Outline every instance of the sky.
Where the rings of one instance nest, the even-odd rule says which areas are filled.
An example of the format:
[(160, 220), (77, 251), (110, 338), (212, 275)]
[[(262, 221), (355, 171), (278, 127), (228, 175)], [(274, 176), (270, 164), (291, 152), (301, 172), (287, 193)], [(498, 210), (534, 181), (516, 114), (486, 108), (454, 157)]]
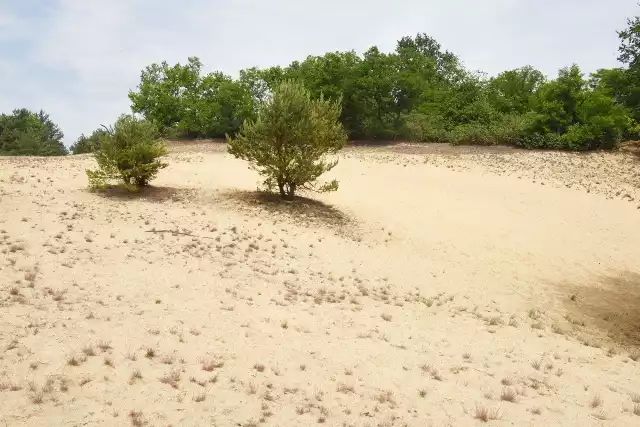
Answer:
[(237, 77), (239, 69), (256, 66), (288, 65), (291, 61), (331, 51), (354, 50), (361, 53), (374, 44), (385, 51), (393, 50), (397, 40), (406, 35), (425, 33), (439, 41), (445, 49), (456, 53), (468, 68), (494, 75), (505, 70), (531, 64), (553, 78), (559, 68), (576, 63), (586, 72), (617, 66), (617, 31), (625, 27), (627, 18), (640, 14), (636, 0), (247, 0), (0, 0), (0, 112), (11, 112), (14, 108), (44, 109), (65, 133), (65, 142), (68, 146), (82, 133), (88, 134), (102, 124), (112, 124), (119, 115), (131, 111), (127, 93), (138, 85), (141, 69), (154, 62), (185, 62), (189, 56), (199, 56), (207, 71), (219, 70)]

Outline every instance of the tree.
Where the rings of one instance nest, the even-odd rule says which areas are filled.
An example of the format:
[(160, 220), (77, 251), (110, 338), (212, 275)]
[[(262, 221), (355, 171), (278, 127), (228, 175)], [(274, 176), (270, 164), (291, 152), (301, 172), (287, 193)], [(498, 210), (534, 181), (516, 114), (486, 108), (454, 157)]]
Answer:
[(163, 134), (173, 137), (201, 138), (224, 137), (226, 133), (236, 132), (245, 119), (250, 118), (253, 112), (252, 86), (243, 84), (220, 72), (214, 72), (207, 75), (201, 75), (203, 65), (197, 57), (190, 57), (186, 65), (177, 64), (171, 67), (165, 62), (150, 65), (143, 70), (137, 92), (130, 92), (129, 97), (132, 102), (132, 110), (136, 113), (142, 113), (144, 117), (155, 124)]
[(203, 65), (197, 57), (190, 57), (186, 65), (177, 64), (170, 67), (166, 61), (159, 64), (153, 64), (145, 68), (141, 74), (141, 81), (137, 88), (138, 92), (130, 91), (128, 96), (132, 102), (131, 108), (134, 113), (141, 113), (148, 120), (157, 126), (160, 131), (164, 132), (181, 122), (190, 107), (186, 99), (197, 97), (198, 89), (201, 80), (200, 73)]
[(253, 100), (250, 92), (245, 86), (222, 73), (214, 72), (201, 79), (196, 92), (187, 96), (185, 104), (187, 106), (184, 116), (177, 126), (182, 135), (189, 137), (223, 137), (229, 133), (237, 132), (243, 122), (253, 114)]
[(154, 124), (131, 115), (123, 115), (116, 122), (101, 138), (99, 150), (95, 152), (95, 158), (98, 164), (98, 170), (86, 170), (90, 187), (99, 189), (108, 186), (109, 180), (120, 180), (128, 190), (134, 191), (149, 184), (161, 169), (168, 165), (159, 159), (167, 154), (166, 146), (158, 137), (157, 129)]
[(544, 75), (539, 71), (530, 66), (526, 66), (517, 69), (506, 71), (491, 79), (488, 84), (489, 98), (493, 106), (501, 112), (506, 113), (523, 113), (530, 111), (532, 98), (545, 81)]
[(282, 198), (292, 200), (297, 190), (332, 191), (338, 189), (338, 183), (334, 180), (323, 185), (315, 185), (318, 177), (336, 166), (338, 160), (327, 160), (325, 155), (337, 153), (346, 143), (346, 133), (342, 125), (338, 120), (340, 116), (340, 101), (329, 101), (321, 98), (313, 100), (310, 93), (300, 82), (286, 81), (276, 86), (272, 96), (261, 105), (256, 119), (246, 121), (234, 138), (229, 138), (229, 152), (236, 157), (248, 161), (265, 178), (264, 183), (269, 192), (277, 188)]
[(108, 134), (108, 130), (100, 128), (93, 131), (89, 136), (81, 135), (75, 143), (70, 146), (70, 151), (75, 155), (79, 154), (92, 153), (96, 151), (100, 148), (100, 142), (102, 137)]
[(640, 65), (638, 61), (640, 58), (640, 17), (637, 16), (627, 20), (627, 29), (618, 32), (618, 34), (621, 44), (619, 48), (619, 55), (618, 60), (632, 68)]
[(51, 120), (49, 115), (43, 111), (35, 113), (25, 109), (15, 109), (11, 115), (0, 114), (0, 154), (5, 155), (57, 156), (68, 154), (67, 150), (62, 142), (63, 134), (59, 127)]
[(535, 117), (526, 137), (522, 141), (522, 145), (531, 148), (557, 148), (575, 150), (585, 150), (601, 148), (612, 148), (620, 141), (623, 133), (631, 124), (628, 111), (618, 103), (604, 90), (591, 88), (577, 65), (561, 69), (557, 79), (545, 83), (538, 92), (533, 102)]

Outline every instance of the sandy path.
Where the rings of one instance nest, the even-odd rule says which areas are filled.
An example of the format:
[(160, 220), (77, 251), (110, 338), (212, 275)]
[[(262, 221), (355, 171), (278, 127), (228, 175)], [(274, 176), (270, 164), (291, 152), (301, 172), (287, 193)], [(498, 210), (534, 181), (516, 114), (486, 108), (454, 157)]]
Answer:
[(299, 204), (277, 205), (254, 196), (257, 175), (219, 149), (202, 151), (195, 145), (170, 155), (171, 166), (162, 173), (153, 192), (142, 198), (107, 197), (85, 192), (84, 169), (92, 164), (87, 156), (58, 159), (0, 159), (0, 340), (4, 352), (0, 361), (0, 425), (181, 425), (296, 425), (369, 426), (480, 425), (483, 410), (499, 417), (490, 424), (543, 426), (640, 425), (639, 362), (634, 361), (640, 338), (640, 240), (637, 179), (629, 157), (599, 154), (592, 157), (550, 153), (407, 154), (387, 149), (348, 149), (334, 175), (341, 181), (341, 191)]

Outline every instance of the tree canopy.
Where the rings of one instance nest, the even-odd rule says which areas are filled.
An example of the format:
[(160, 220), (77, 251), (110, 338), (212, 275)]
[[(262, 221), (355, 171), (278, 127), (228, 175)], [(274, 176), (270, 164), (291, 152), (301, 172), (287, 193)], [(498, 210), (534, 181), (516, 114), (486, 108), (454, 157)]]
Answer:
[(193, 56), (186, 65), (152, 64), (143, 71), (138, 89), (130, 93), (132, 108), (159, 126), (165, 135), (214, 138), (236, 133), (244, 121), (254, 119), (261, 104), (269, 100), (278, 84), (289, 79), (301, 82), (315, 100), (320, 98), (341, 103), (340, 119), (350, 139), (404, 140), (483, 144), (509, 144), (532, 148), (553, 148), (579, 150), (614, 147), (623, 137), (632, 137), (640, 116), (640, 65), (635, 65), (640, 45), (638, 31), (640, 20), (629, 20), (629, 29), (620, 32), (620, 60), (630, 64), (628, 68), (601, 70), (586, 78), (577, 65), (562, 68), (555, 79), (548, 79), (542, 72), (530, 66), (505, 71), (493, 77), (467, 70), (456, 55), (444, 49), (436, 40), (425, 34), (400, 38), (393, 52), (384, 52), (373, 46), (360, 55), (353, 51), (328, 53), (293, 62), (286, 67), (250, 68), (240, 71), (238, 80), (218, 72), (204, 75), (202, 62)]
[(43, 111), (36, 112), (32, 112), (26, 109), (15, 109), (12, 114), (0, 114), (0, 155), (19, 155), (46, 156), (63, 155), (67, 154), (67, 150), (62, 142), (63, 134), (59, 127), (51, 120), (48, 114)]
[[(285, 65), (262, 68), (253, 67), (241, 70), (236, 78), (218, 71), (206, 73), (198, 57), (189, 57), (184, 64), (154, 63), (142, 69), (139, 85), (128, 93), (133, 113), (138, 113), (154, 125), (165, 138), (220, 138), (237, 133), (245, 122), (254, 120), (263, 103), (269, 101), (278, 85), (285, 81), (295, 81), (303, 85), (311, 97), (339, 103), (341, 122), (350, 139), (446, 142), (457, 144), (508, 144), (531, 148), (582, 150), (614, 147), (623, 139), (640, 139), (640, 16), (628, 19), (626, 28), (619, 31), (618, 68), (599, 70), (586, 76), (575, 63), (559, 70), (557, 76), (546, 76), (529, 64), (491, 76), (468, 70), (458, 56), (442, 47), (436, 40), (424, 33), (402, 37), (391, 52), (384, 52), (374, 45), (360, 54), (354, 51), (330, 52)], [(44, 112), (35, 113), (22, 109), (0, 116), (0, 154), (64, 155), (67, 151), (61, 142), (62, 133)], [(88, 136), (82, 135), (71, 148), (74, 154), (95, 151), (103, 131), (99, 129)]]

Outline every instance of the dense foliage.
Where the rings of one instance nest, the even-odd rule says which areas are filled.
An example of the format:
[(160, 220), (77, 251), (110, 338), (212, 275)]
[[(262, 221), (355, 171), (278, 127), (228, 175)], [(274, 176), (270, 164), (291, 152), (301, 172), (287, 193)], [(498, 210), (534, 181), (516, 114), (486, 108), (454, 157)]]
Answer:
[(319, 176), (335, 167), (337, 160), (327, 160), (326, 155), (335, 153), (345, 145), (347, 138), (340, 120), (340, 102), (324, 100), (323, 98), (313, 99), (310, 92), (301, 84), (293, 81), (284, 81), (275, 87), (272, 96), (259, 105), (256, 120), (247, 120), (234, 138), (229, 138), (229, 153), (248, 162), (265, 178), (264, 184), (269, 191), (277, 189), (283, 198), (292, 199), (297, 190), (332, 191), (337, 190), (338, 184), (335, 180), (319, 186), (315, 182)]
[(11, 115), (4, 114), (0, 114), (0, 155), (20, 155), (43, 156), (64, 155), (68, 152), (62, 142), (63, 134), (59, 127), (49, 118), (49, 115), (42, 111), (36, 113), (25, 109), (15, 109)]
[(202, 74), (202, 65), (197, 58), (190, 58), (187, 65), (154, 64), (144, 69), (138, 89), (130, 93), (133, 109), (158, 125), (165, 135), (189, 137), (219, 137), (238, 131), (244, 120), (253, 120), (261, 103), (268, 99), (280, 81), (293, 80), (300, 81), (316, 100), (321, 97), (340, 103), (341, 111), (339, 118), (351, 139), (403, 139), (417, 141), (448, 142), (456, 144), (508, 144), (531, 148), (548, 148), (578, 150), (614, 147), (622, 138), (634, 137), (638, 132), (636, 123), (640, 118), (640, 64), (636, 65), (640, 42), (640, 18), (629, 20), (629, 29), (621, 32), (620, 60), (628, 64), (628, 68), (598, 71), (588, 79), (576, 65), (561, 69), (555, 79), (547, 80), (541, 72), (529, 66), (506, 71), (492, 78), (466, 70), (457, 56), (445, 50), (432, 38), (424, 34), (400, 39), (393, 52), (386, 53), (373, 46), (361, 55), (352, 52), (333, 52), (320, 56), (311, 56), (301, 62), (295, 61), (286, 67), (254, 68), (242, 70), (237, 80), (219, 73)]
[(100, 147), (101, 138), (108, 134), (108, 129), (101, 128), (93, 131), (89, 136), (81, 135), (75, 143), (70, 146), (70, 150), (72, 154), (79, 154), (92, 153), (98, 150)]
[(95, 153), (98, 170), (86, 170), (91, 188), (105, 188), (111, 180), (118, 180), (126, 188), (134, 191), (149, 184), (161, 169), (168, 165), (159, 159), (167, 153), (165, 145), (158, 137), (158, 133), (155, 125), (147, 120), (139, 119), (131, 115), (123, 115), (117, 121), (114, 126), (101, 136), (99, 148)]
[[(323, 98), (340, 104), (340, 120), (350, 139), (449, 142), (455, 144), (506, 144), (532, 148), (583, 150), (615, 147), (620, 140), (640, 140), (640, 16), (627, 20), (627, 28), (619, 31), (619, 68), (602, 69), (586, 77), (575, 64), (562, 69), (551, 79), (530, 66), (505, 71), (492, 77), (466, 69), (460, 59), (426, 34), (401, 38), (392, 52), (384, 52), (374, 46), (360, 54), (353, 51), (331, 52), (281, 66), (241, 69), (237, 79), (220, 72), (205, 73), (203, 65), (197, 57), (190, 57), (186, 64), (151, 64), (142, 71), (139, 85), (129, 93), (132, 111), (141, 114), (166, 138), (220, 138), (237, 133), (246, 120), (254, 120), (263, 103), (271, 98), (277, 85), (285, 81), (299, 81), (315, 99)], [(44, 112), (35, 113), (22, 109), (0, 116), (0, 154), (49, 155), (65, 154), (66, 150), (61, 141), (62, 133)], [(88, 136), (82, 135), (70, 149), (76, 154), (96, 151), (105, 131), (97, 130)]]

